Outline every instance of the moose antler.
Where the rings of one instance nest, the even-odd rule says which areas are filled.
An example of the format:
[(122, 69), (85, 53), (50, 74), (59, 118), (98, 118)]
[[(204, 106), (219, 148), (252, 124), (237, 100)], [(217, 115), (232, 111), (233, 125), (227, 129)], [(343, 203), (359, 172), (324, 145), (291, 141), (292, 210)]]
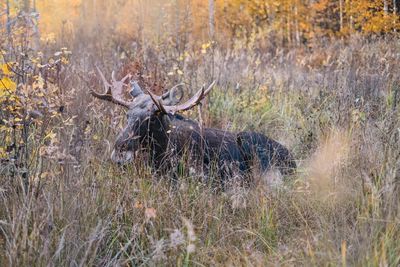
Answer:
[[(160, 96), (158, 96), (146, 89), (151, 99), (160, 111), (164, 113), (171, 113), (173, 114), (179, 111), (183, 111), (188, 110), (201, 103), (202, 99), (209, 93), (215, 84), (214, 80), (206, 90), (204, 86), (191, 98), (185, 103), (178, 105), (167, 105), (167, 104), (179, 102), (183, 96), (183, 92), (180, 87), (184, 84), (179, 84), (168, 90), (168, 92)], [(123, 87), (126, 86), (125, 81), (130, 77), (130, 73), (120, 80), (116, 80), (114, 70), (111, 76), (112, 78), (111, 85), (107, 80), (104, 75), (97, 66), (96, 66), (104, 86), (105, 92), (101, 94), (96, 92), (93, 90), (90, 91), (93, 96), (100, 99), (109, 101), (127, 108), (132, 108), (133, 100), (128, 101), (124, 100)], [(131, 81), (131, 89), (130, 93), (131, 97), (135, 98), (144, 93), (136, 81)], [(173, 99), (175, 92), (179, 87), (181, 89), (181, 93), (179, 99)]]
[(215, 81), (213, 81), (206, 90), (204, 86), (198, 91), (198, 92), (187, 101), (185, 103), (178, 105), (173, 105), (169, 106), (162, 103), (162, 97), (158, 96), (154, 94), (148, 90), (147, 91), (157, 108), (164, 113), (171, 113), (173, 114), (179, 111), (184, 111), (188, 110), (201, 103), (202, 99), (206, 96), (207, 96), (215, 84)]
[[(179, 103), (182, 99), (184, 95), (184, 93), (182, 87), (186, 84), (182, 83), (179, 83), (171, 88), (165, 93), (161, 96), (161, 98), (165, 104), (169, 105), (173, 103)], [(179, 88), (179, 98), (176, 98), (177, 92)]]
[(127, 101), (123, 99), (123, 88), (125, 84), (124, 82), (130, 77), (130, 74), (126, 75), (125, 77), (120, 80), (116, 80), (114, 70), (112, 73), (112, 80), (111, 85), (104, 76), (104, 75), (96, 65), (96, 67), (102, 80), (105, 90), (106, 91), (102, 94), (98, 93), (93, 90), (90, 91), (93, 96), (100, 99), (109, 101), (122, 106), (129, 108), (132, 102), (133, 101)]

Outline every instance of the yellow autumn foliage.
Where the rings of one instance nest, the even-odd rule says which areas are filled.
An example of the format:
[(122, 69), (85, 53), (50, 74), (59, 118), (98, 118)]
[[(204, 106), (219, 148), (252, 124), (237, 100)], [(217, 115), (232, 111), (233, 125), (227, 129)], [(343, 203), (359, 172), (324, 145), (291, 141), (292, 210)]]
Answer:
[(0, 66), (0, 71), (1, 69), (2, 76), (0, 76), (0, 97), (9, 96), (16, 90), (17, 86), (17, 85), (10, 77), (12, 76), (12, 72), (10, 70), (8, 65), (7, 64), (3, 64), (1, 65)]
[(16, 87), (16, 83), (8, 77), (3, 77), (0, 81), (0, 97), (5, 95), (9, 95), (10, 93), (15, 91), (17, 86)]
[[(214, 0), (215, 31), (216, 37), (222, 45), (229, 38), (242, 37), (253, 38), (258, 34), (265, 37), (268, 33), (279, 43), (285, 45), (295, 44), (299, 45), (305, 41), (317, 41), (322, 36), (336, 37), (350, 35), (355, 32), (367, 34), (395, 32), (400, 29), (399, 8), (394, 6), (395, 2), (379, 0), (373, 1), (368, 0), (350, 1), (330, 1), (266, 0), (262, 1), (254, 0)], [(97, 32), (103, 33), (107, 30), (126, 38), (139, 38), (148, 42), (153, 42), (157, 43), (184, 32), (189, 33), (199, 46), (210, 39), (209, 30), (209, 1), (198, 0), (186, 1), (168, 0), (126, 1), (100, 0), (96, 1), (67, 0), (46, 0), (37, 2), (37, 9), (40, 14), (39, 24), (42, 41), (52, 43), (59, 37), (66, 39), (74, 38), (78, 33), (91, 35)], [(202, 46), (201, 51), (205, 53), (207, 49)]]

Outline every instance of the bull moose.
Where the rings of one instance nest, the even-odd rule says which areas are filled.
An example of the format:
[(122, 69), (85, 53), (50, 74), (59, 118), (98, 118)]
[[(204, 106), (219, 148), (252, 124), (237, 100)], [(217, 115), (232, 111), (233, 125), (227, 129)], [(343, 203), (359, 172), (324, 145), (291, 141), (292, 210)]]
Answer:
[(177, 100), (177, 86), (160, 96), (154, 94), (149, 90), (145, 93), (135, 80), (130, 82), (130, 101), (124, 100), (124, 87), (128, 86), (125, 82), (131, 75), (126, 76), (121, 80), (117, 80), (113, 71), (111, 83), (107, 81), (102, 72), (98, 70), (106, 91), (101, 94), (91, 90), (91, 94), (97, 98), (115, 103), (128, 109), (127, 114), (127, 123), (124, 129), (119, 134), (115, 142), (111, 157), (112, 161), (119, 164), (125, 164), (133, 160), (139, 151), (147, 150), (152, 168), (156, 171), (170, 171), (177, 167), (180, 159), (187, 156), (191, 165), (202, 168), (207, 177), (213, 167), (221, 181), (225, 181), (231, 177), (244, 177), (256, 165), (263, 173), (275, 165), (284, 176), (293, 174), (296, 168), (296, 163), (286, 147), (262, 134), (250, 131), (235, 133), (213, 128), (204, 128), (195, 121), (185, 118), (177, 112), (186, 111), (200, 104), (203, 98), (208, 95), (216, 82), (211, 83), (207, 89), (203, 86), (194, 96), (184, 103), (179, 104), (183, 94)]

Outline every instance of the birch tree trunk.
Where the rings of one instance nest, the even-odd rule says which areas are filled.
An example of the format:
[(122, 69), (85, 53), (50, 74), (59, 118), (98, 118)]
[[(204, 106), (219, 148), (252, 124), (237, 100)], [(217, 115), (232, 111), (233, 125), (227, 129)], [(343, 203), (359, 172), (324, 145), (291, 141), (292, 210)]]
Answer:
[(388, 4), (388, 0), (383, 0), (384, 8), (383, 6), (384, 18), (384, 30), (386, 34), (388, 31), (388, 15), (389, 9)]
[[(209, 37), (211, 44), (211, 65), (209, 78), (209, 82), (211, 82), (214, 80), (215, 64), (215, 42), (214, 44), (215, 38), (215, 11), (214, 0), (209, 0)], [(208, 98), (204, 100), (204, 105), (207, 107), (209, 103), (209, 98)], [(210, 118), (208, 118), (209, 122)]]
[(352, 33), (353, 29), (353, 16), (352, 12), (353, 12), (352, 8), (352, 4), (350, 0), (346, 0), (346, 14), (349, 14), (349, 22), (348, 20), (349, 24), (350, 34)]
[(296, 45), (298, 46), (300, 45), (300, 41), (299, 24), (299, 18), (297, 3), (296, 3), (294, 8), (295, 18), (295, 31)]
[(393, 16), (394, 14), (393, 22), (394, 32), (398, 31), (397, 30), (396, 28), (397, 16), (397, 1), (395, 0), (393, 0)]
[(287, 12), (286, 17), (287, 35), (288, 46), (290, 47), (292, 43), (292, 37), (291, 39), (292, 34), (291, 23), (291, 15), (290, 17), (292, 10), (291, 11), (292, 7), (291, 6), (288, 2), (287, 6), (286, 11)]
[(388, 5), (388, 1), (386, 0), (383, 1), (384, 5), (383, 10), (385, 15), (389, 14), (388, 13), (388, 8), (389, 10)]
[(214, 39), (215, 31), (215, 13), (214, 0), (209, 0), (209, 36), (211, 41), (215, 40)]

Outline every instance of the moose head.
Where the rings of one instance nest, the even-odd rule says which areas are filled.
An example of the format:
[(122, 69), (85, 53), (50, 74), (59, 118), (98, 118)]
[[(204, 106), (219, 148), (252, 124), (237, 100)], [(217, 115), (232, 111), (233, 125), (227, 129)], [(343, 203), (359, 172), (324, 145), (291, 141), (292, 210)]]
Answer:
[(103, 73), (97, 68), (105, 89), (104, 93), (98, 93), (92, 90), (91, 93), (94, 97), (114, 103), (128, 109), (127, 114), (127, 122), (125, 127), (119, 134), (115, 142), (111, 157), (112, 161), (116, 163), (123, 164), (133, 160), (135, 153), (146, 140), (149, 135), (149, 124), (155, 117), (159, 118), (162, 115), (166, 115), (165, 119), (177, 112), (188, 110), (199, 104), (202, 100), (211, 90), (216, 82), (213, 82), (207, 89), (203, 86), (194, 96), (184, 103), (178, 104), (181, 100), (183, 96), (183, 92), (181, 88), (181, 84), (176, 85), (161, 96), (156, 95), (145, 88), (146, 94), (135, 80), (130, 82), (129, 101), (124, 99), (124, 90), (129, 86), (125, 83), (130, 77), (129, 73), (119, 81), (115, 77), (114, 71), (111, 76), (111, 82), (108, 82)]

